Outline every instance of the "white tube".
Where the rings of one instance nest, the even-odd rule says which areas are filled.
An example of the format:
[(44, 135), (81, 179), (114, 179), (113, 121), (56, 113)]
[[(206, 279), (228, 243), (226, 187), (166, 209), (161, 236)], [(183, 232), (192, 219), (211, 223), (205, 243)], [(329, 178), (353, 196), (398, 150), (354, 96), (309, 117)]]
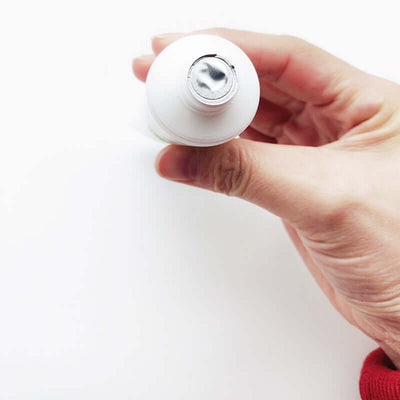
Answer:
[(249, 58), (238, 46), (218, 36), (208, 35), (191, 35), (175, 41), (161, 52), (151, 66), (146, 82), (146, 91), (148, 110), (148, 127), (153, 134), (162, 140), (171, 143), (198, 146), (212, 146), (229, 141), (244, 131), (253, 119), (258, 107), (260, 92), (258, 76)]

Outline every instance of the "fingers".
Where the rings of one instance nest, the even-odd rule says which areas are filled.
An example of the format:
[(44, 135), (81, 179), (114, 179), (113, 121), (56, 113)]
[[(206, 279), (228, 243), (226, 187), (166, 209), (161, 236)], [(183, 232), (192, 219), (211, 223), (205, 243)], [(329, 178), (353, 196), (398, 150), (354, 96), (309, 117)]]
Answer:
[(172, 145), (165, 148), (159, 155), (156, 162), (157, 171), (161, 176), (171, 180), (239, 197), (252, 202), (295, 224), (304, 221), (310, 222), (317, 215), (317, 211), (326, 199), (329, 203), (329, 184), (323, 175), (322, 161), (326, 160), (326, 156), (321, 156), (317, 149), (299, 146), (288, 146), (275, 144), (255, 142), (244, 139), (237, 139), (215, 147), (201, 148)]
[(276, 138), (282, 134), (282, 124), (287, 121), (288, 121), (291, 115), (288, 111), (262, 98), (261, 97), (259, 104), (256, 114), (253, 120), (250, 125), (252, 128), (265, 135)]
[[(252, 61), (261, 79), (270, 82), (287, 94), (299, 100), (316, 104), (324, 104), (332, 102), (338, 94), (341, 88), (340, 84), (361, 72), (343, 61), (315, 46), (299, 38), (280, 35), (274, 35), (220, 28), (215, 28), (188, 33), (189, 35), (203, 33), (219, 35), (233, 42), (243, 49)], [(184, 35), (175, 33), (154, 37), (152, 45), (156, 55), (171, 43)]]
[[(333, 102), (345, 85), (349, 85), (352, 78), (361, 72), (343, 61), (317, 47), (298, 38), (288, 36), (264, 34), (259, 33), (218, 28), (192, 32), (187, 34), (175, 33), (160, 35), (153, 38), (152, 43), (153, 52), (157, 55), (166, 47), (177, 39), (187, 35), (202, 33), (219, 35), (235, 43), (245, 51), (252, 61), (256, 68), (260, 79), (262, 97), (295, 113), (304, 106), (304, 102), (310, 102), (315, 105), (328, 104)], [(138, 70), (133, 69), (139, 79), (143, 80), (154, 58), (149, 57), (138, 60)]]
[[(332, 132), (331, 126), (319, 131), (315, 129), (316, 121), (310, 118), (309, 113), (302, 113), (307, 103), (308, 109), (314, 105), (316, 116), (323, 109), (329, 111), (328, 117), (316, 120), (320, 125), (330, 118), (334, 121), (341, 121), (342, 126), (334, 125), (332, 137), (336, 139), (339, 134), (335, 131), (345, 132), (364, 120), (368, 119), (381, 106), (382, 100), (374, 98), (366, 104), (365, 98), (369, 99), (366, 87), (366, 74), (349, 65), (326, 52), (300, 39), (291, 37), (217, 28), (193, 32), (189, 34), (204, 33), (219, 35), (235, 43), (245, 51), (251, 59), (257, 70), (261, 85), (261, 96), (269, 105), (264, 111), (258, 113), (252, 125), (255, 130), (275, 138), (280, 136), (279, 143), (306, 145), (323, 144), (327, 141), (319, 138), (320, 132)], [(159, 54), (166, 46), (185, 35), (181, 33), (174, 33), (153, 37), (152, 46), (155, 54)], [(136, 76), (144, 81), (155, 56), (144, 56), (134, 61), (133, 68)], [(291, 123), (287, 115), (287, 110), (297, 117)], [(282, 123), (285, 123), (285, 134), (282, 135)], [(254, 133), (248, 133), (246, 137), (255, 137)]]
[(151, 65), (155, 58), (155, 56), (153, 55), (145, 55), (134, 59), (132, 66), (134, 74), (135, 74), (137, 78), (144, 82), (146, 79), (149, 70)]
[(264, 78), (260, 79), (260, 96), (266, 100), (287, 110), (295, 114), (297, 114), (301, 112), (305, 106), (305, 102), (297, 99), (278, 88), (271, 82)]
[(245, 139), (261, 142), (276, 143), (278, 143), (276, 139), (272, 137), (259, 132), (250, 126), (240, 135), (240, 138)]

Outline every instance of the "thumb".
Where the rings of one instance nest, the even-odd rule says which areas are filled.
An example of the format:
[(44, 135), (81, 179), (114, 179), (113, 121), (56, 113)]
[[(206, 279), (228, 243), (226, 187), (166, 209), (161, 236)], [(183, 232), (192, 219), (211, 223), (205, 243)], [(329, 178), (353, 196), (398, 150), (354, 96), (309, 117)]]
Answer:
[(338, 192), (333, 189), (332, 182), (338, 180), (329, 167), (338, 163), (332, 162), (332, 156), (325, 153), (334, 151), (324, 148), (283, 145), (259, 142), (243, 139), (237, 139), (214, 147), (191, 147), (176, 145), (171, 145), (162, 150), (156, 159), (156, 168), (159, 175), (165, 178), (233, 196), (239, 197), (258, 205), (270, 211), (276, 215), (293, 223), (309, 222), (322, 215), (317, 211), (326, 212), (336, 209), (335, 200)]

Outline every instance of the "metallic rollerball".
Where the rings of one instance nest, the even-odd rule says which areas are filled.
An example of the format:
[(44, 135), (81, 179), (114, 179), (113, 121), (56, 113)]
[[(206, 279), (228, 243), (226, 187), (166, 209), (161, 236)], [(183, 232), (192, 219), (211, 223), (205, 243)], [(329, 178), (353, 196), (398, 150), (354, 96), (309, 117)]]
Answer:
[(148, 110), (148, 126), (151, 133), (161, 140), (170, 143), (198, 146), (211, 146), (226, 142), (236, 137), (245, 130), (254, 117), (259, 103), (260, 91), (258, 76), (249, 58), (240, 48), (223, 38), (211, 35), (191, 35), (178, 40), (167, 47), (159, 54), (149, 70), (146, 82), (146, 90)]
[(204, 104), (217, 105), (225, 103), (232, 98), (236, 91), (238, 83), (234, 67), (225, 59), (215, 54), (203, 56), (196, 60), (190, 67), (188, 75), (188, 86), (195, 98)]

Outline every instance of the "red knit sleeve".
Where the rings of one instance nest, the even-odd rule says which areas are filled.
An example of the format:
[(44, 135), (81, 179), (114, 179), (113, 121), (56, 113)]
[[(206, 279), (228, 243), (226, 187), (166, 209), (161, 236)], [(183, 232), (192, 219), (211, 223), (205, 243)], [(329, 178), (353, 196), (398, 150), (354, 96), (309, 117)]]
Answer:
[(362, 400), (400, 400), (400, 371), (396, 370), (393, 364), (383, 351), (382, 349), (378, 348), (369, 354), (365, 360), (361, 372), (359, 384), (360, 393)]

